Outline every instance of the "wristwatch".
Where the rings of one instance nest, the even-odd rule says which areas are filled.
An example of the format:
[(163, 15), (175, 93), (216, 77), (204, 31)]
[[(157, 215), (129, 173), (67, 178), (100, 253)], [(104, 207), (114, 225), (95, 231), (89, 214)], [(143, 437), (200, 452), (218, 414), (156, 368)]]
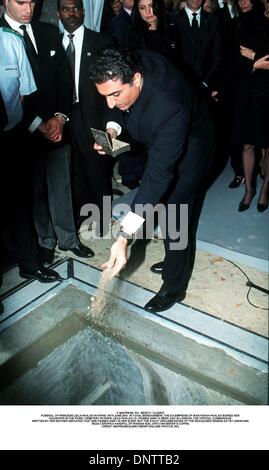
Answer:
[(69, 122), (69, 119), (65, 114), (58, 112), (54, 114), (56, 115), (54, 116), (60, 116), (62, 119), (64, 123), (65, 124), (68, 120)]

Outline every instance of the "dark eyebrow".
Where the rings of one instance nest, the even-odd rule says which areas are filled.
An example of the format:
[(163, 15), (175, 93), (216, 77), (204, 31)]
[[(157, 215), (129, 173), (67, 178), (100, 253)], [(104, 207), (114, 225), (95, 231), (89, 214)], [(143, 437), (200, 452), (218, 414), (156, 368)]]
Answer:
[(116, 93), (119, 93), (123, 90), (116, 90), (111, 93), (105, 96), (112, 96)]

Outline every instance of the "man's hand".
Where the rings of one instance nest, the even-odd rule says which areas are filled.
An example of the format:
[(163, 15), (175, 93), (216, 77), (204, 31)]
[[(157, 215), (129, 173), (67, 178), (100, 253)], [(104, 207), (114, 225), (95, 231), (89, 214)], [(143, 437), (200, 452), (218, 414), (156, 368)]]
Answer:
[(106, 154), (103, 150), (102, 151), (103, 147), (95, 142), (94, 144), (94, 148), (93, 146), (94, 150), (96, 150), (100, 155), (104, 155)]
[(110, 274), (109, 278), (111, 279), (116, 275), (124, 268), (127, 263), (128, 259), (127, 252), (127, 239), (124, 238), (120, 236), (119, 237), (114, 243), (111, 248), (110, 257), (108, 261), (101, 266), (101, 267), (104, 271), (108, 271), (111, 273)]
[(53, 142), (57, 142), (61, 141), (62, 137), (64, 122), (63, 118), (59, 115), (50, 118), (47, 122), (48, 136), (47, 138)]
[(43, 121), (42, 121), (38, 127), (39, 132), (43, 134), (45, 138), (46, 136), (47, 138), (47, 123)]
[(214, 101), (218, 102), (219, 98), (218, 95), (218, 91), (211, 91), (211, 96)]
[(260, 69), (269, 70), (269, 55), (265, 55), (267, 56), (262, 57), (254, 62), (253, 69)]
[(113, 128), (107, 128), (106, 131), (109, 135), (110, 134), (111, 139), (116, 139), (117, 135), (118, 135), (116, 130)]
[(51, 118), (46, 122), (42, 121), (40, 125), (38, 126), (38, 130), (42, 133), (45, 138), (55, 143), (61, 141), (62, 137), (62, 131), (64, 123), (61, 117), (59, 120), (58, 116), (55, 116)]
[[(115, 139), (117, 137), (117, 133), (115, 129), (113, 128), (108, 128), (107, 127), (106, 132), (110, 135), (111, 139)], [(100, 155), (104, 155), (106, 154), (103, 150), (102, 146), (97, 144), (96, 141), (94, 145), (94, 150), (96, 150)]]
[(255, 56), (255, 52), (251, 49), (243, 46), (240, 46), (240, 54), (245, 57), (251, 60), (254, 60)]

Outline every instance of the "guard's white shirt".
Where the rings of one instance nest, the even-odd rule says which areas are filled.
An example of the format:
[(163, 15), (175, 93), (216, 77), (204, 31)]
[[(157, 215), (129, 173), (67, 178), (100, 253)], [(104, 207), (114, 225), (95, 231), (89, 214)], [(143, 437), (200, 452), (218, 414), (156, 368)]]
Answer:
[[(5, 13), (4, 15), (5, 19), (12, 29), (19, 33), (22, 37), (23, 39), (23, 30), (19, 27), (23, 24), (16, 21), (10, 17)], [(37, 116), (36, 116), (34, 120), (31, 124), (29, 128), (29, 132), (34, 132), (38, 127), (41, 123), (42, 121), (41, 117)], [(30, 24), (26, 24), (26, 30), (34, 46), (37, 53), (38, 53), (36, 43), (32, 29), (31, 25)]]
[[(23, 30), (19, 27), (24, 23), (20, 23), (10, 17), (5, 13), (4, 18), (5, 16), (5, 19), (12, 29), (19, 33), (22, 37), (23, 35)], [(31, 25), (32, 24), (25, 24), (26, 28), (26, 30), (30, 38), (37, 53), (38, 53), (37, 47), (33, 32)]]
[(28, 60), (24, 45), (23, 40), (14, 33), (6, 31), (7, 28), (0, 28), (0, 48), (1, 52), (0, 57), (0, 87), (7, 113), (8, 119), (8, 123), (4, 130), (10, 130), (22, 120), (23, 112), (21, 97), (32, 93), (36, 90), (36, 86), (31, 67)]

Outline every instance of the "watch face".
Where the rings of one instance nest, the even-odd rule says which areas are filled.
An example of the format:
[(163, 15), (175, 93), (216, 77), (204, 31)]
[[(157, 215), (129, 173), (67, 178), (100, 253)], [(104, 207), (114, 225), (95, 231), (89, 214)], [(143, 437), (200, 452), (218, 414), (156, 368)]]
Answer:
[(62, 118), (63, 122), (66, 123), (68, 119), (67, 118), (66, 116), (60, 113), (55, 114), (56, 118), (58, 116)]

